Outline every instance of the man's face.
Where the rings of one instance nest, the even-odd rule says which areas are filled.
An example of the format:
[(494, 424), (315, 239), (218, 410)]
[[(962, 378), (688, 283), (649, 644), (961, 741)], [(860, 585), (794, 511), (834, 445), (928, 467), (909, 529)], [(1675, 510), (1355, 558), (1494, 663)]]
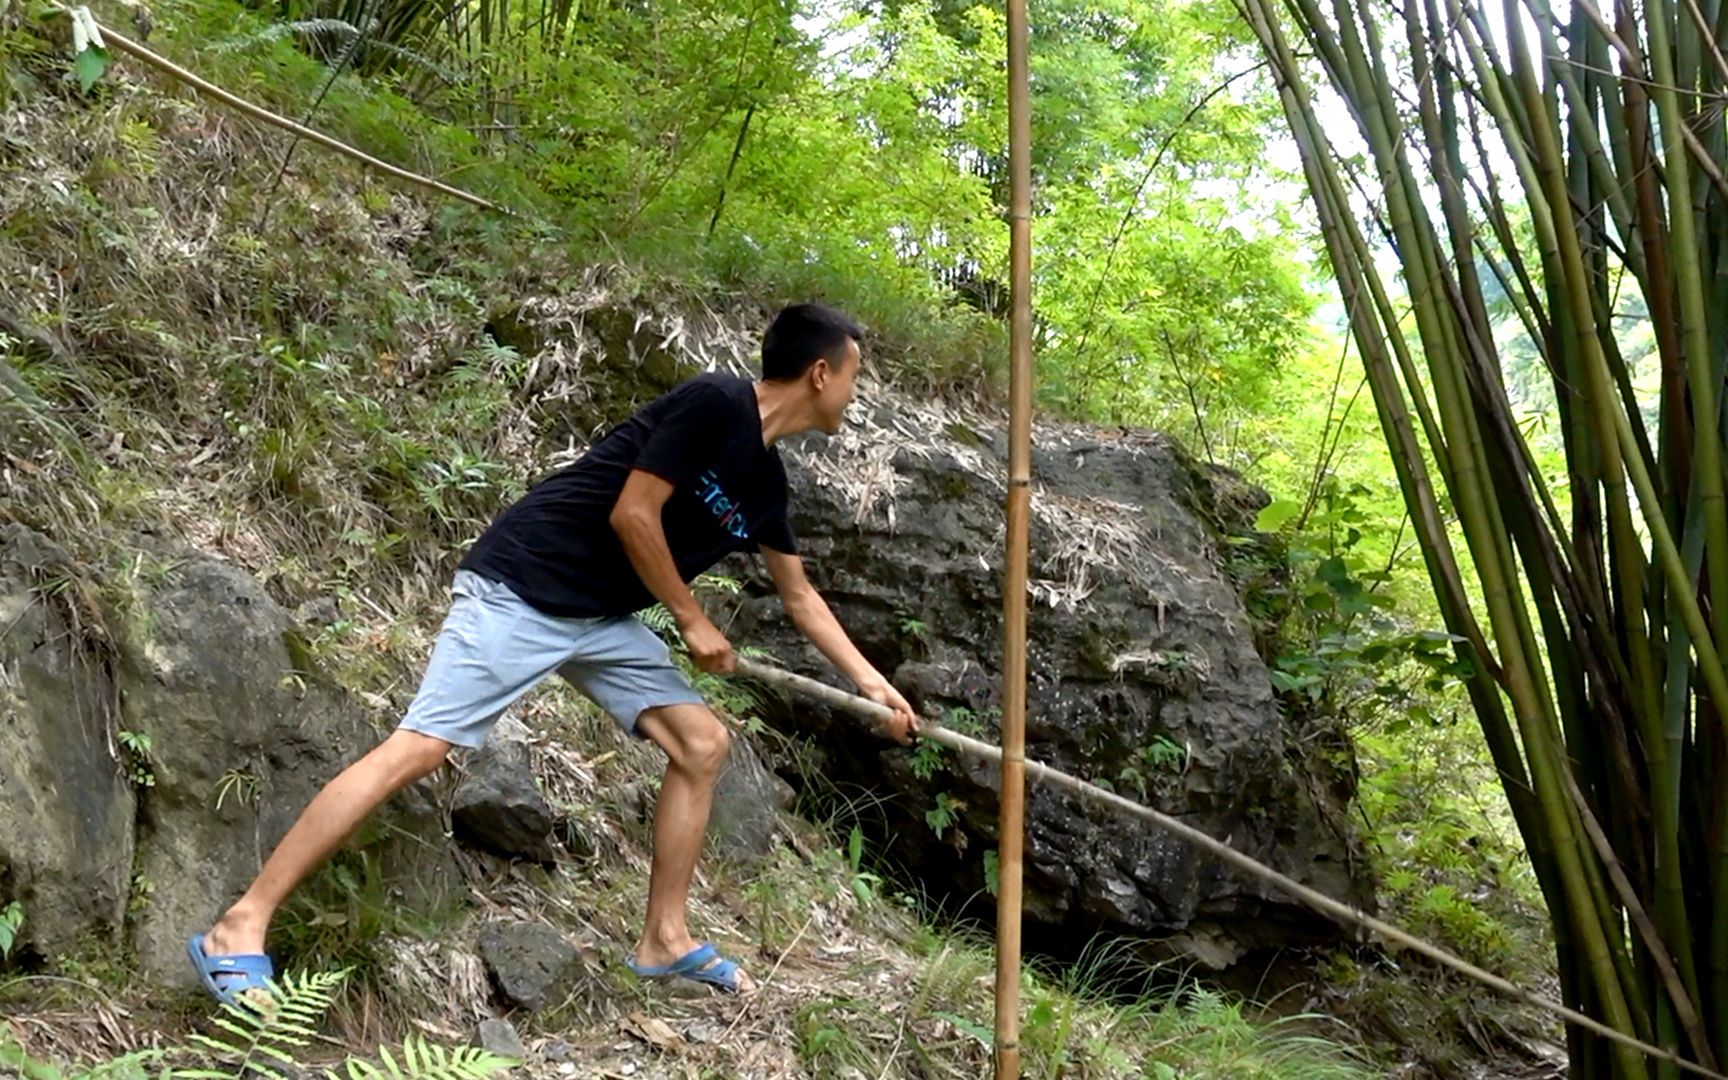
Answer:
[(856, 379), (861, 361), (859, 346), (855, 340), (847, 340), (841, 359), (837, 362), (825, 359), (818, 360), (811, 370), (817, 396), (817, 414), (821, 430), (832, 436), (838, 433), (843, 423), (846, 409), (854, 399), (856, 391)]

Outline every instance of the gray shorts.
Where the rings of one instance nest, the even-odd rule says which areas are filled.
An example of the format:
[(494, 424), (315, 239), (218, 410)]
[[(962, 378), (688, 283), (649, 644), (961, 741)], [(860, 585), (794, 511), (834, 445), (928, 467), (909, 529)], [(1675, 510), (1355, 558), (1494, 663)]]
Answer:
[(454, 601), (436, 641), (423, 681), (400, 726), (467, 748), (480, 746), (497, 717), (522, 694), (556, 671), (607, 712), (632, 736), (642, 711), (663, 705), (703, 703), (671, 659), (667, 645), (635, 617), (567, 618), (544, 614), (517, 596), (509, 587), (468, 571), (458, 571), (453, 585)]

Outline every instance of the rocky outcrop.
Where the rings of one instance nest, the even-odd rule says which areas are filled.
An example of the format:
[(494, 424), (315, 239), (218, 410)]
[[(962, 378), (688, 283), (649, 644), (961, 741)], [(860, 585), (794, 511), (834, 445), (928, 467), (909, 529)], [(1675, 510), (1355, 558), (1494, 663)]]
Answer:
[(133, 787), (117, 760), (117, 704), (111, 691), (115, 657), (92, 619), (100, 618), (65, 552), (41, 536), (13, 524), (0, 531), (0, 900), (21, 902), (27, 916), (19, 949), (45, 956), (61, 955), (85, 944), (110, 948), (118, 943), (131, 889), (137, 807)]
[[(184, 983), (183, 941), (237, 895), (319, 786), (380, 735), (348, 696), (311, 673), (292, 619), (241, 567), (141, 539), (124, 572), (98, 587), (45, 538), (14, 525), (0, 534), (0, 898), (25, 904), (24, 950), (50, 957), (89, 945), (129, 947), (150, 977)], [(1348, 745), (1284, 716), (1226, 564), (1226, 552), (1250, 536), (1259, 496), (1228, 476), (1197, 467), (1174, 444), (1147, 434), (1042, 427), (1035, 456), (1029, 755), (1148, 802), (1337, 897), (1367, 907), (1373, 896), (1343, 809), (1353, 794)], [(929, 715), (994, 739), (999, 688), (1005, 437), (998, 428), (930, 401), (880, 395), (860, 403), (863, 422), (787, 450), (798, 531), (811, 575), (858, 644)], [(1026, 918), (1047, 943), (1084, 942), (1101, 931), (1159, 938), (1187, 955), (1222, 967), (1247, 950), (1336, 937), (1340, 930), (1291, 901), (1164, 836), (1048, 790), (1032, 791), (1027, 824)], [(863, 822), (889, 855), (935, 896), (958, 901), (985, 895), (998, 831), (994, 773), (976, 763), (886, 746), (822, 708), (791, 701), (766, 711), (771, 723), (803, 737), (830, 779), (891, 796)], [(721, 321), (703, 331), (609, 309), (581, 312), (550, 303), (492, 328), (581, 393), (537, 434), (560, 443), (588, 435), (691, 371), (687, 358), (744, 353), (750, 336)], [(526, 746), (476, 755), (454, 809), (459, 836), (511, 857), (562, 858), (571, 833), (535, 790)], [(433, 907), (459, 890), (442, 813), (424, 789), (391, 802), (372, 849), (403, 905)], [(741, 742), (716, 798), (714, 830), (721, 849), (748, 857), (770, 846), (790, 792)], [(723, 623), (734, 638), (808, 674), (839, 680), (786, 621), (754, 562), (730, 565), (747, 585)], [(601, 361), (593, 379), (573, 379), (587, 357)]]
[[(1336, 897), (1367, 906), (1373, 895), (1343, 809), (1352, 789), (1349, 771), (1304, 750), (1281, 709), (1240, 600), (1222, 566), (1226, 531), (1246, 535), (1262, 497), (1229, 476), (1199, 469), (1170, 442), (1153, 436), (1047, 428), (1037, 438), (1030, 592), (1028, 755), (1153, 805)], [(866, 422), (832, 441), (813, 440), (789, 454), (798, 534), (812, 578), (863, 650), (928, 715), (996, 739), (1001, 665), (1001, 569), (1005, 444), (1003, 433), (925, 404), (880, 402)], [(1159, 937), (1192, 957), (1223, 967), (1249, 949), (1334, 937), (1339, 930), (1290, 899), (1143, 825), (1122, 820), (1053, 790), (1032, 790), (1028, 808), (1025, 918), (1078, 944), (1101, 931)], [(779, 710), (775, 723), (813, 738), (831, 778), (891, 790), (879, 828), (890, 859), (911, 868), (930, 892), (957, 901), (985, 894), (998, 828), (995, 771), (973, 762), (890, 748), (820, 707), (797, 701)], [(786, 622), (761, 575), (740, 563), (751, 582), (733, 632), (806, 672), (841, 682)]]
[[(0, 533), (0, 629), (9, 628), (0, 639), (0, 897), (18, 900), (26, 910), (22, 946), (48, 957), (127, 944), (147, 978), (171, 986), (191, 983), (183, 943), (239, 895), (317, 789), (380, 736), (343, 692), (322, 682), (299, 661), (290, 619), (248, 574), (229, 564), (192, 553), (137, 554), (120, 602), (84, 580), (50, 541), (15, 524)], [(425, 788), (412, 788), (386, 806), (372, 851), (384, 878), (398, 884), (394, 903), (432, 911), (461, 889), (438, 809)]]
[[(1346, 737), (1284, 714), (1227, 564), (1229, 552), (1261, 548), (1251, 523), (1268, 498), (1229, 473), (1198, 467), (1172, 442), (1149, 432), (1041, 426), (1035, 436), (1028, 752), (1041, 761), (1151, 803), (1340, 899), (1371, 908), (1372, 882), (1345, 810), (1354, 793), (1354, 758)], [(861, 648), (927, 713), (995, 739), (1001, 663), (1001, 586), (1006, 440), (999, 421), (903, 394), (871, 391), (853, 409), (860, 418), (833, 441), (816, 436), (786, 450), (797, 532), (813, 579)], [(1333, 939), (1345, 931), (1281, 894), (1142, 826), (1122, 822), (1062, 793), (1033, 791), (1027, 824), (1026, 918), (1045, 942), (1082, 944), (1101, 932), (1160, 938), (1166, 950), (1224, 967), (1248, 950)], [(884, 747), (848, 720), (799, 700), (770, 711), (775, 726), (806, 739), (829, 782), (893, 794), (866, 822), (892, 863), (907, 868), (930, 893), (955, 901), (985, 896), (997, 832), (996, 777), (976, 764)], [(620, 309), (581, 298), (546, 297), (494, 321), (493, 332), (580, 388), (580, 439), (703, 367), (750, 374), (755, 339), (734, 319)], [(755, 562), (739, 558), (724, 569), (748, 583), (742, 598), (722, 600), (730, 635), (809, 675), (843, 682), (787, 622)]]

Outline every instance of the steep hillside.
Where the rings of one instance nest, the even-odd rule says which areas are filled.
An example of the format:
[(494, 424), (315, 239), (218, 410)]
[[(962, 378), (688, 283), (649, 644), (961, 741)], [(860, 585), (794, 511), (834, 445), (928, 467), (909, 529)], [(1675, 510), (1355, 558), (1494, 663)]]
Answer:
[[(392, 725), (414, 689), (460, 548), (533, 477), (573, 457), (596, 431), (689, 370), (744, 362), (773, 299), (637, 276), (571, 245), (556, 223), (490, 216), (382, 184), (345, 159), (303, 147), (277, 182), (286, 139), (121, 63), (86, 94), (68, 77), (60, 22), (17, 8), (0, 19), (0, 513), (0, 701), (5, 703), (0, 912), (14, 912), (0, 973), (11, 1038), (36, 1058), (84, 1061), (155, 1046), (174, 1059), (203, 1003), (184, 992), (176, 944), (240, 887), (315, 784)], [(990, 830), (978, 778), (948, 766), (949, 840), (908, 793), (911, 755), (830, 742), (827, 763), (808, 752), (829, 721), (706, 679), (747, 740), (699, 889), (698, 918), (768, 983), (750, 1002), (670, 996), (635, 981), (619, 964), (645, 893), (647, 821), (659, 761), (558, 685), (518, 709), (520, 739), (417, 788), (302, 892), (273, 947), (291, 970), (352, 969), (332, 1012), (344, 1042), (360, 1050), (411, 1032), (459, 1043), (497, 1014), (516, 1020), (533, 1071), (549, 1075), (978, 1076), (986, 1064), (988, 950), (946, 922), (987, 879), (982, 849), (942, 882), (887, 875)], [(1349, 774), (1306, 774), (1280, 723), (1239, 602), (1208, 543), (1227, 514), (1180, 452), (1161, 445), (1095, 455), (1152, 476), (1108, 494), (1080, 483), (1043, 523), (1052, 618), (1072, 619), (1088, 580), (1152, 552), (1158, 571), (1106, 597), (1124, 625), (1049, 667), (1051, 700), (1084, 683), (1094, 698), (1043, 740), (1091, 769), (1119, 752), (1091, 733), (1118, 708), (1138, 745), (1189, 744), (1181, 770), (1144, 759), (1143, 794), (1177, 809), (1191, 799), (1223, 831), (1239, 820), (1264, 848), (1309, 836), (1318, 877), (1342, 893), (1363, 887), (1342, 815)], [(879, 660), (922, 682), (929, 706), (989, 713), (988, 691), (931, 692), (941, 665), (990, 658), (988, 576), (945, 575), (967, 592), (923, 632), (907, 602), (856, 587), (879, 550), (889, 571), (988, 540), (983, 522), (933, 538), (906, 518), (988, 503), (989, 388), (911, 364), (926, 342), (878, 335), (867, 444), (804, 454), (812, 532), (845, 510), (823, 479), (864, 476), (908, 488), (821, 540), (823, 581)], [(1238, 1007), (1212, 992), (1145, 998), (1144, 956), (1096, 944), (1079, 965), (1041, 969), (1028, 986), (1027, 1052), (1036, 1069), (1127, 1076), (1357, 1076), (1340, 1028), (1311, 1020), (1302, 1037), (1246, 1024)], [(1211, 960), (1286, 943), (1293, 910), (1176, 857), (1138, 868), (1140, 842), (1048, 886), (1038, 919), (1063, 929), (1069, 955), (1096, 930), (1162, 935)], [(346, 137), (531, 207), (549, 205), (467, 139), (356, 82), (324, 118)], [(239, 89), (294, 101), (318, 69), (283, 40), (254, 37), (248, 46), (197, 54)], [(543, 803), (548, 825), (528, 852), (491, 842), (452, 805), (487, 783)], [(218, 3), (156, 8), (164, 50), (247, 16)], [(1073, 811), (1056, 807), (1039, 842), (1095, 843)], [(732, 569), (763, 641), (777, 633), (746, 570)], [(1208, 714), (1226, 718), (1231, 742), (1205, 746)], [(1302, 924), (1301, 943), (1336, 941), (1337, 928)], [(759, 809), (793, 800), (820, 823)], [(858, 765), (875, 754), (900, 795)], [(1263, 762), (1248, 784), (1230, 762)]]

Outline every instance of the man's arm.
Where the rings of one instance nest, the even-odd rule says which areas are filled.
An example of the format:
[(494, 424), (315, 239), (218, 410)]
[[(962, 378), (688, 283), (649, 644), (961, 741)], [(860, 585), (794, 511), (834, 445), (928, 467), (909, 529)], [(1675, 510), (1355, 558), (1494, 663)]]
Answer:
[(653, 596), (663, 604), (674, 619), (684, 641), (698, 667), (708, 672), (727, 673), (733, 670), (736, 662), (730, 642), (709, 619), (678, 572), (662, 527), (662, 509), (674, 490), (672, 483), (647, 471), (631, 470), (608, 520), (637, 574)]
[(845, 632), (822, 597), (808, 581), (798, 556), (763, 547), (761, 552), (787, 612), (794, 624), (866, 697), (893, 710), (895, 714), (888, 731), (900, 742), (910, 742), (910, 733), (917, 730), (916, 717), (908, 703), (880, 672), (865, 659)]

